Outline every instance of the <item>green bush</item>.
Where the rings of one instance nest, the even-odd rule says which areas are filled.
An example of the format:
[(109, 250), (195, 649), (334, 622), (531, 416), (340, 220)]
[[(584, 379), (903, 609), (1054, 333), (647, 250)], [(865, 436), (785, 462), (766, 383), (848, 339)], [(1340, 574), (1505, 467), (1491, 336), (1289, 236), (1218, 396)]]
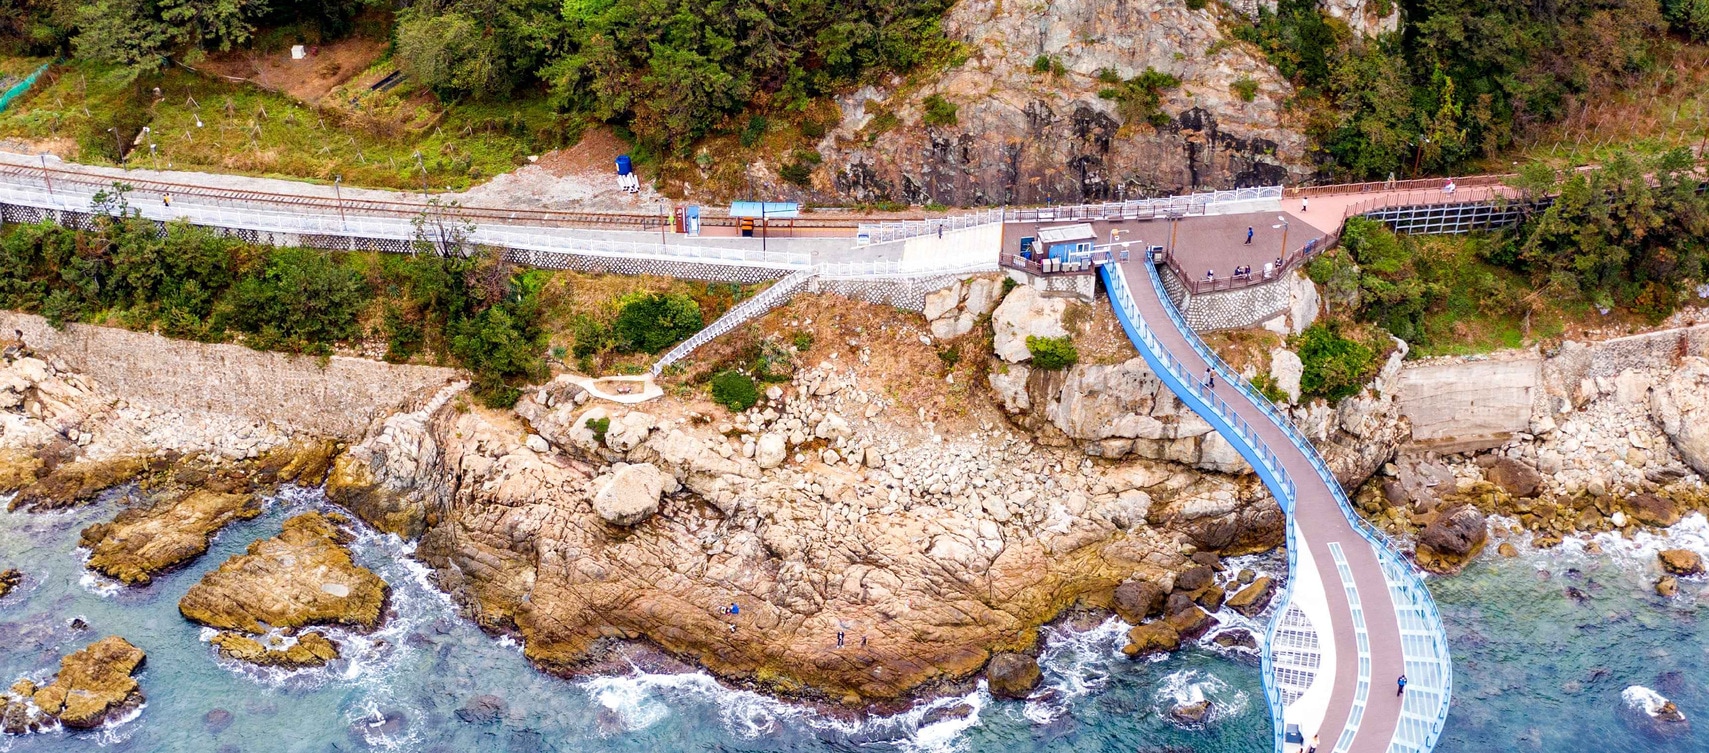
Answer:
[(791, 343), (797, 352), (805, 353), (812, 348), (815, 339), (813, 333), (805, 330), (796, 330), (791, 335)]
[(1078, 362), (1078, 353), (1070, 338), (1066, 337), (1048, 338), (1028, 335), (1026, 342), (1033, 366), (1047, 370), (1062, 370)]
[(1259, 86), (1255, 80), (1249, 77), (1242, 77), (1231, 84), (1231, 91), (1241, 100), (1245, 102), (1254, 102)]
[(1334, 321), (1318, 321), (1294, 338), (1290, 344), (1298, 353), (1303, 363), (1301, 386), (1302, 395), (1321, 397), (1334, 401), (1357, 394), (1374, 374), (1377, 368), (1377, 353), (1367, 345), (1343, 336), (1340, 324)]
[(627, 353), (641, 352), (657, 353), (690, 336), (705, 325), (698, 303), (685, 295), (677, 293), (634, 293), (621, 298), (618, 316), (613, 324), (613, 333), (618, 350)]
[(785, 181), (803, 188), (811, 187), (812, 166), (798, 162), (793, 162), (784, 165), (780, 170), (780, 175)]
[(952, 346), (937, 351), (938, 356), (946, 369), (953, 369), (959, 362), (961, 358), (961, 354), (959, 348)]
[(610, 419), (606, 417), (590, 418), (585, 421), (584, 425), (592, 431), (596, 441), (602, 442), (610, 428)]
[(711, 379), (711, 394), (713, 401), (726, 407), (735, 412), (741, 412), (753, 406), (758, 400), (759, 395), (756, 384), (752, 378), (735, 371), (722, 371)]
[(952, 126), (958, 123), (958, 107), (936, 93), (925, 98), (924, 103), (923, 123), (928, 126)]
[(353, 338), (359, 334), (357, 318), (368, 303), (372, 293), (361, 273), (338, 263), (329, 253), (309, 249), (292, 248), (270, 251), (260, 274), (244, 277), (232, 291), (229, 312), (230, 321), (238, 329), (254, 336), (261, 347), (325, 350), (332, 343)]
[(755, 114), (747, 119), (746, 124), (739, 136), (739, 143), (744, 147), (753, 147), (764, 137), (769, 127), (769, 121), (765, 116)]

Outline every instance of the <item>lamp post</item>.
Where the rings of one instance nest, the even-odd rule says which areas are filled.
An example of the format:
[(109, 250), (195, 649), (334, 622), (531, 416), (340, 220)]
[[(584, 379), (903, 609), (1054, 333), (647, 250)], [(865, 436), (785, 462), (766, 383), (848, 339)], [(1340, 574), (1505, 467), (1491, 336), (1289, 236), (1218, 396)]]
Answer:
[(50, 197), (54, 197), (50, 172), (46, 160), (46, 154), (42, 152), (39, 156), (42, 165), (44, 178)]
[(115, 126), (106, 129), (115, 135), (116, 161), (122, 168), (124, 164), (124, 156), (122, 146), (122, 138)]
[(655, 203), (659, 210), (660, 222), (659, 222), (661, 242), (661, 251), (664, 251), (667, 244), (666, 237), (666, 216), (663, 207), (663, 197), (656, 197)]
[[(1272, 225), (1273, 229), (1282, 229), (1280, 256), (1277, 258), (1285, 264), (1287, 253), (1287, 236), (1289, 227), (1289, 223), (1285, 216), (1278, 216), (1278, 221), (1280, 224)], [(1278, 266), (1277, 273), (1280, 274), (1281, 270)]]
[(762, 241), (762, 259), (766, 254), (767, 238), (768, 234), (766, 230), (766, 223), (767, 205), (763, 200), (760, 204), (760, 216), (761, 218), (760, 229)]

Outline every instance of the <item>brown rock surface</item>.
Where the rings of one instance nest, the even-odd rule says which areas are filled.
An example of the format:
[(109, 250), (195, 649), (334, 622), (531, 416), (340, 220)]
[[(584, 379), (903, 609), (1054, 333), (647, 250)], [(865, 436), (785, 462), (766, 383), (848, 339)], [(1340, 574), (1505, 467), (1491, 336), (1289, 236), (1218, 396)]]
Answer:
[(1635, 520), (1645, 525), (1660, 527), (1669, 527), (1679, 522), (1681, 515), (1678, 505), (1672, 500), (1645, 492), (1633, 495), (1625, 500), (1624, 507)]
[(298, 634), (292, 641), (278, 640), (288, 645), (276, 645), (270, 635), (268, 644), (248, 636), (231, 632), (221, 632), (210, 641), (224, 656), (258, 665), (297, 668), (321, 666), (339, 657), (337, 645), (318, 632), (309, 631)]
[(67, 727), (83, 729), (95, 727), (120, 710), (134, 708), (142, 703), (143, 697), (138, 685), (131, 675), (145, 660), (144, 653), (121, 637), (110, 636), (64, 657), (58, 673), (53, 682), (33, 692), (33, 701), (43, 714), (57, 719)]
[(1160, 620), (1131, 628), (1128, 632), (1128, 644), (1121, 649), (1127, 656), (1136, 658), (1158, 653), (1173, 651), (1179, 648), (1181, 638), (1173, 626), (1167, 621)]
[(986, 671), (989, 690), (994, 696), (1016, 699), (1023, 699), (1038, 685), (1041, 678), (1041, 672), (1036, 660), (1027, 655), (1009, 652), (1004, 652), (993, 655)]
[(1536, 493), (1543, 480), (1542, 475), (1531, 466), (1507, 456), (1487, 455), (1479, 458), (1479, 464), (1485, 466), (1485, 478), (1503, 489), (1515, 497), (1529, 497)]
[(90, 569), (128, 584), (147, 584), (154, 575), (187, 562), (205, 553), (214, 534), (232, 522), (256, 517), (261, 511), (259, 500), (250, 494), (198, 490), (184, 495), (162, 500), (151, 507), (125, 509), (110, 522), (92, 525), (82, 531), (80, 545), (92, 550), (87, 565)]
[(1138, 624), (1161, 613), (1164, 602), (1165, 593), (1161, 586), (1147, 580), (1128, 580), (1115, 589), (1113, 599), (1114, 609), (1123, 620), (1131, 624)]
[(1254, 616), (1263, 610), (1269, 603), (1274, 592), (1274, 582), (1267, 576), (1258, 578), (1226, 600), (1225, 606), (1249, 617)]
[(341, 625), (370, 629), (379, 624), (388, 586), (375, 574), (355, 564), (342, 544), (348, 536), (338, 528), (342, 516), (310, 512), (290, 518), (279, 536), (252, 543), (245, 554), (233, 556), (193, 586), (178, 603), (181, 614), (194, 622), (224, 630), (262, 634), (268, 627), (293, 628), (311, 625)]
[(1465, 564), (1480, 553), (1487, 542), (1487, 528), (1483, 514), (1472, 506), (1460, 506), (1441, 515), (1419, 533), (1415, 559), (1421, 567), (1435, 573), (1450, 574), (1459, 572)]
[(22, 582), (22, 576), (21, 572), (15, 569), (6, 569), (0, 572), (0, 598), (4, 598), (7, 595)]
[(1658, 552), (1658, 558), (1664, 570), (1669, 573), (1676, 575), (1696, 575), (1704, 572), (1701, 557), (1695, 551), (1683, 549), (1671, 549)]

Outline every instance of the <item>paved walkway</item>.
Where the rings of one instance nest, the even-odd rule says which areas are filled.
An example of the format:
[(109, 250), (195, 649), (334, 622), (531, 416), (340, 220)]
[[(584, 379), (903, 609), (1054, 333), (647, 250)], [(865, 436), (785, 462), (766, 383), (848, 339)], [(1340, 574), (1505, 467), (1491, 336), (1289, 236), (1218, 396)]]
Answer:
[[(1407, 671), (1397, 611), (1375, 547), (1356, 530), (1306, 452), (1296, 447), (1286, 431), (1238, 387), (1221, 382), (1207, 393), (1201, 379), (1209, 365), (1195, 346), (1196, 334), (1176, 327), (1167, 307), (1172, 305), (1158, 296), (1145, 261), (1137, 257), (1122, 265), (1139, 318), (1132, 326), (1150, 329), (1151, 341), (1130, 328), (1130, 337), (1170, 388), (1237, 446), (1260, 456), (1258, 441), (1274, 455), (1277, 474), (1265, 479), (1279, 500), (1289, 494), (1283, 485), (1292, 482), (1294, 502), (1288, 518), (1309, 557), (1300, 557), (1293, 588), (1304, 592), (1321, 588), (1330, 624), (1313, 626), (1321, 643), (1331, 644), (1333, 671), (1313, 678), (1311, 689), (1318, 692), (1317, 683), (1332, 683), (1321, 713), (1282, 715), (1299, 724), (1304, 740), (1320, 736), (1324, 753), (1377, 753), (1390, 750), (1391, 741), (1403, 743), (1396, 750), (1419, 750), (1395, 738), (1404, 704), (1394, 693), (1396, 679)], [(1230, 428), (1237, 417), (1250, 427), (1253, 442)], [(1213, 415), (1213, 394), (1230, 415)], [(1166, 365), (1170, 356), (1181, 365), (1174, 373)], [(1290, 605), (1281, 604), (1278, 615)]]

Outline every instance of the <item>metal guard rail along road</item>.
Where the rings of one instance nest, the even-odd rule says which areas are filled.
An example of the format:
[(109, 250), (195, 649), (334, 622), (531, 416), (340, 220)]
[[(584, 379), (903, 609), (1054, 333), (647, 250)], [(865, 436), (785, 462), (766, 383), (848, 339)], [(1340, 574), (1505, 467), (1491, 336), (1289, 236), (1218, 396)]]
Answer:
[[(479, 224), (469, 239), (472, 243), (542, 252), (669, 261), (690, 261), (785, 269), (807, 268), (811, 263), (810, 253), (728, 247), (698, 246), (590, 238), (556, 228)], [(382, 239), (409, 242), (417, 238), (413, 218), (361, 216), (351, 217), (283, 211), (209, 206), (194, 202), (176, 202), (170, 206), (144, 201), (128, 207), (145, 218), (167, 223), (184, 217), (197, 225), (285, 234)], [(56, 188), (51, 192), (0, 183), (0, 202), (65, 212), (90, 213), (93, 193)]]
[[(1354, 530), (1375, 547), (1397, 611), (1404, 606), (1416, 611), (1431, 634), (1428, 654), (1403, 650), (1407, 663), (1429, 662), (1441, 679), (1441, 698), (1436, 710), (1409, 744), (1391, 743), (1390, 750), (1430, 751), (1441, 734), (1451, 698), (1451, 661), (1448, 654), (1439, 611), (1415, 569), (1399, 556), (1397, 546), (1387, 535), (1357, 516), (1335, 477), (1310, 442), (1268, 400), (1254, 390), (1194, 335), (1171, 303), (1153, 264), (1146, 264), (1153, 288), (1172, 322), (1195, 351), (1225, 383), (1236, 386), (1250, 402), (1266, 415), (1310, 462)], [(1124, 329), (1157, 374), (1186, 404), (1224, 434), (1242, 440), (1232, 444), (1265, 481), (1290, 519), (1286, 530), (1290, 580), (1280, 604), (1287, 604), (1297, 572), (1297, 527), (1292, 521), (1297, 489), (1279, 461), (1219, 397), (1206, 394), (1201, 381), (1159, 343), (1140, 316), (1122, 267), (1109, 263), (1100, 269), (1110, 300)], [(1273, 718), (1275, 750), (1284, 750), (1284, 723), (1280, 691), (1276, 684), (1270, 651), (1263, 652), (1263, 679)], [(1273, 641), (1282, 611), (1278, 610), (1266, 632), (1267, 641)], [(1397, 720), (1397, 735), (1408, 719)]]

